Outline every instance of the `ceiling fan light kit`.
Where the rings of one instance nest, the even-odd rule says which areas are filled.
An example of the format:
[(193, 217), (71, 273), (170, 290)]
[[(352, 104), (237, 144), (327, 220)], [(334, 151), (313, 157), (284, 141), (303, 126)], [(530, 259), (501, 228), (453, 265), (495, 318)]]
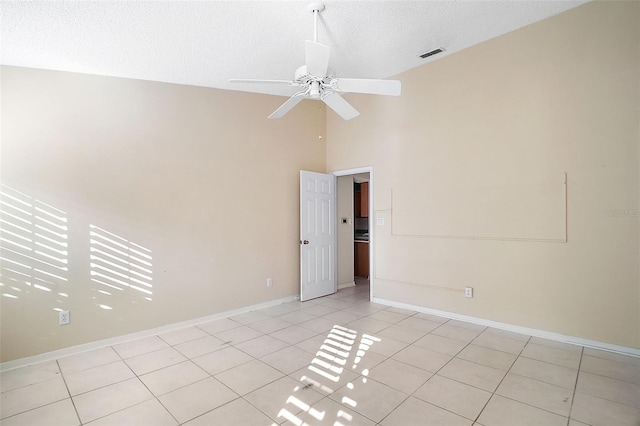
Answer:
[(267, 118), (272, 119), (281, 118), (303, 100), (308, 99), (320, 100), (345, 120), (349, 120), (358, 116), (359, 112), (340, 95), (340, 93), (358, 93), (384, 95), (399, 96), (401, 92), (401, 82), (396, 80), (342, 78), (336, 78), (329, 66), (330, 48), (318, 42), (318, 14), (326, 8), (323, 3), (315, 2), (308, 5), (307, 9), (314, 14), (314, 41), (305, 40), (305, 65), (299, 67), (295, 72), (293, 81), (279, 80), (235, 79), (228, 80), (232, 83), (285, 84), (294, 87), (300, 87), (299, 91), (292, 96)]

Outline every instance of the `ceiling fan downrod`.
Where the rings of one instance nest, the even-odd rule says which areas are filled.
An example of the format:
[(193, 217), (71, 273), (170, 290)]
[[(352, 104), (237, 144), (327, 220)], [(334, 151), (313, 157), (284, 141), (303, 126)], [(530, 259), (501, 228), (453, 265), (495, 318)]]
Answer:
[(323, 11), (325, 9), (325, 5), (323, 3), (319, 2), (314, 2), (312, 3), (306, 8), (314, 14), (314, 42), (318, 43), (318, 20), (319, 12)]

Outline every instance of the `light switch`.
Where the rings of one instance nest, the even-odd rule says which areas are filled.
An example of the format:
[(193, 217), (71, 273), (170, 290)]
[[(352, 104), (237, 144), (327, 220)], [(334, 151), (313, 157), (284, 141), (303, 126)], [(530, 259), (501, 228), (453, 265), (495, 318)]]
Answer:
[(383, 226), (385, 224), (385, 220), (382, 216), (381, 218), (377, 218), (376, 220), (376, 224), (379, 226)]

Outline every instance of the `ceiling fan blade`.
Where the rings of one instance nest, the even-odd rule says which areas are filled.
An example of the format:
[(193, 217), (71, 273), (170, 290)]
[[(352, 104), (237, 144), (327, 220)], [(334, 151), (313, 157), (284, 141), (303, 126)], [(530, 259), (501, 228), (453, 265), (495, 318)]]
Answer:
[(344, 119), (349, 120), (358, 116), (359, 112), (350, 104), (338, 94), (334, 92), (326, 92), (322, 97), (323, 102)]
[(328, 64), (329, 62), (330, 48), (327, 46), (313, 41), (305, 40), (305, 53), (307, 72), (312, 75), (320, 77), (325, 77), (327, 74)]
[(275, 119), (283, 117), (287, 113), (292, 109), (305, 98), (304, 96), (304, 92), (300, 92), (292, 96), (269, 116), (268, 119)]
[(286, 84), (290, 85), (294, 83), (292, 81), (280, 80), (272, 80), (250, 79), (231, 79), (227, 82), (232, 83), (248, 83), (252, 84), (256, 83), (261, 84)]
[(345, 92), (360, 93), (383, 95), (399, 96), (401, 93), (401, 82), (397, 80), (364, 79), (337, 78), (332, 80), (332, 84), (337, 90)]

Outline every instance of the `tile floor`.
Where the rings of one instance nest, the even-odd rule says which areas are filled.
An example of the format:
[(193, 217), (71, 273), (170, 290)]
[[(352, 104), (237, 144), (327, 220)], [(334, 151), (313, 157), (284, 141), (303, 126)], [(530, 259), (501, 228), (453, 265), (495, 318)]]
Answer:
[(86, 353), (3, 372), (0, 377), (1, 392), (0, 419), (1, 425), (278, 425), (403, 425), (530, 425), (611, 426), (640, 424), (640, 359), (536, 338), (367, 302), (369, 289), (366, 282), (326, 297), (302, 303), (293, 302)]

